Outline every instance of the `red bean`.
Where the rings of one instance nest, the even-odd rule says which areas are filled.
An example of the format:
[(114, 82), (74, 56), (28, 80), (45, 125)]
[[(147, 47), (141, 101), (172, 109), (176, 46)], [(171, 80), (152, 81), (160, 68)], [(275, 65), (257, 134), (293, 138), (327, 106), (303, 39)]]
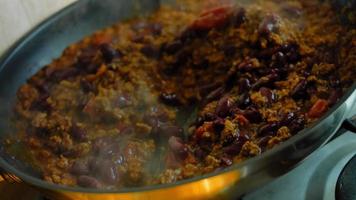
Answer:
[(118, 58), (122, 57), (122, 53), (119, 51), (115, 49), (115, 48), (108, 44), (103, 44), (100, 46), (100, 50), (104, 59), (106, 63), (111, 63), (114, 58)]
[(102, 186), (102, 184), (95, 178), (90, 176), (82, 175), (83, 176), (79, 176), (77, 180), (77, 184), (80, 186), (88, 188), (101, 188)]
[(275, 14), (270, 14), (266, 16), (265, 17), (259, 26), (258, 32), (262, 35), (268, 35), (274, 32), (278, 31), (279, 27), (279, 23), (278, 25), (279, 20), (279, 16), (278, 16)]
[(276, 122), (272, 122), (261, 126), (259, 129), (257, 134), (260, 136), (274, 135), (279, 128), (279, 124)]
[(172, 106), (177, 106), (181, 105), (181, 102), (178, 97), (175, 93), (168, 93), (165, 92), (161, 93), (159, 97), (162, 102), (167, 105)]
[(233, 102), (229, 96), (225, 96), (219, 100), (215, 111), (216, 114), (221, 117), (225, 117), (229, 114), (231, 107), (232, 109), (233, 103)]
[(83, 128), (81, 128), (74, 124), (72, 127), (71, 131), (71, 135), (75, 141), (82, 142), (87, 140), (87, 131)]
[(70, 172), (75, 175), (86, 175), (90, 173), (90, 168), (89, 170), (88, 162), (85, 160), (76, 160), (73, 164), (70, 169)]
[(183, 140), (177, 137), (173, 136), (171, 136), (168, 141), (169, 146), (172, 151), (177, 155), (178, 155), (180, 159), (185, 159), (188, 154), (187, 155), (188, 150), (184, 143), (183, 144)]
[(267, 98), (269, 104), (270, 104), (275, 101), (276, 97), (276, 96), (273, 91), (272, 92), (269, 88), (263, 87), (261, 87), (259, 91), (263, 96)]

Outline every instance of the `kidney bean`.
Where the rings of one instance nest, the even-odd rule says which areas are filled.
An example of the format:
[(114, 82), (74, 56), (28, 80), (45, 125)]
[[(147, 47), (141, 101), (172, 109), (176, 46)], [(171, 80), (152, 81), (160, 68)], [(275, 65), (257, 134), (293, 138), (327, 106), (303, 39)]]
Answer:
[(252, 123), (258, 123), (262, 121), (262, 117), (258, 110), (254, 107), (248, 107), (247, 109), (241, 112), (241, 114), (245, 117)]
[(74, 140), (80, 142), (86, 141), (87, 139), (87, 131), (85, 129), (81, 128), (74, 124), (71, 129), (71, 135)]
[(104, 59), (106, 63), (111, 63), (114, 58), (118, 58), (122, 57), (122, 53), (111, 46), (112, 45), (107, 44), (103, 44), (100, 46), (100, 50)]
[(243, 8), (239, 8), (233, 13), (232, 22), (233, 26), (238, 27), (246, 21), (246, 10)]
[(90, 171), (88, 163), (86, 160), (76, 160), (73, 164), (70, 169), (70, 173), (74, 174), (75, 175), (86, 175), (90, 173)]
[(285, 57), (284, 53), (283, 53), (279, 51), (280, 52), (275, 53), (272, 57), (272, 60), (275, 66), (279, 67), (283, 67), (287, 62), (287, 58)]
[(296, 86), (292, 89), (291, 94), (291, 96), (295, 99), (304, 99), (308, 98), (307, 91), (306, 92), (307, 86), (308, 84), (306, 79), (302, 79), (302, 80), (298, 82)]
[(243, 144), (249, 140), (249, 137), (245, 134), (241, 132), (240, 132), (233, 142), (233, 143), (228, 146), (224, 147), (223, 150), (226, 154), (231, 155), (236, 155), (241, 151)]
[(306, 123), (306, 121), (304, 115), (300, 115), (295, 118), (297, 119), (295, 119), (290, 123), (288, 127), (291, 133), (294, 134), (298, 133), (300, 130), (304, 129), (304, 127)]
[(207, 155), (208, 153), (201, 149), (202, 148), (197, 148), (194, 153), (195, 157), (199, 159), (200, 160), (204, 160), (204, 159)]
[(156, 47), (153, 46), (149, 44), (147, 44), (143, 46), (140, 51), (147, 57), (152, 58), (156, 58), (156, 59), (160, 57), (160, 50)]
[(159, 97), (162, 102), (167, 105), (172, 106), (177, 106), (181, 105), (181, 102), (175, 93), (168, 93), (164, 92), (162, 93), (161, 93)]
[(82, 187), (91, 188), (101, 188), (102, 186), (102, 184), (95, 178), (90, 176), (82, 175), (83, 176), (79, 176), (77, 180), (77, 184)]
[(234, 55), (235, 54), (237, 49), (236, 48), (234, 44), (225, 44), (222, 48), (222, 50), (226, 56), (230, 57)]
[(150, 27), (150, 31), (151, 31), (153, 35), (161, 35), (162, 31), (162, 24), (158, 23), (153, 23), (148, 27)]
[(223, 157), (222, 156), (221, 161), (224, 166), (231, 166), (233, 163), (232, 159), (227, 157)]
[(247, 78), (242, 78), (240, 79), (239, 80), (238, 86), (239, 90), (239, 93), (243, 93), (248, 92), (251, 87), (251, 83), (249, 79)]
[(327, 111), (328, 107), (328, 101), (327, 101), (323, 99), (318, 99), (310, 109), (308, 113), (308, 116), (312, 118), (318, 118), (320, 117)]
[(244, 109), (250, 105), (251, 103), (250, 95), (247, 93), (246, 93), (242, 95), (241, 94), (237, 103), (238, 108), (243, 109)]
[(279, 124), (276, 122), (270, 122), (270, 123), (262, 125), (258, 130), (257, 134), (259, 135), (257, 136), (261, 136), (274, 135), (279, 128)]
[(231, 16), (233, 11), (231, 6), (221, 6), (223, 7), (219, 7), (208, 10), (204, 12), (195, 20), (191, 26), (192, 29), (197, 30), (211, 30), (209, 29), (220, 27), (226, 24), (227, 24), (228, 20)]
[(88, 48), (83, 49), (80, 55), (78, 56), (76, 65), (79, 67), (79, 68), (84, 69), (90, 64), (96, 55), (98, 50), (92, 47), (88, 47)]
[(281, 78), (280, 77), (277, 73), (273, 72), (268, 75), (263, 77), (262, 77), (258, 80), (252, 85), (252, 89), (256, 90), (264, 86), (267, 87), (273, 87), (273, 83)]
[(128, 106), (132, 105), (132, 102), (130, 96), (127, 94), (122, 94), (118, 96), (115, 102), (116, 105), (120, 108), (128, 107)]
[(80, 82), (81, 89), (86, 93), (93, 92), (97, 91), (96, 90), (96, 86), (93, 83), (88, 81), (84, 79), (83, 78)]
[(220, 133), (224, 128), (225, 127), (225, 123), (224, 119), (220, 118), (219, 118), (215, 120), (214, 120), (212, 125), (214, 130), (216, 133)]
[(221, 98), (218, 102), (215, 112), (218, 116), (222, 117), (226, 117), (229, 113), (229, 112), (233, 105), (233, 103), (229, 96), (225, 96)]
[(260, 24), (258, 29), (258, 33), (261, 35), (268, 35), (274, 32), (278, 31), (279, 27), (279, 23), (278, 25), (279, 20), (279, 16), (278, 16), (275, 14), (270, 14), (266, 16), (265, 16), (261, 23)]
[(174, 54), (180, 50), (183, 46), (183, 44), (181, 40), (174, 40), (174, 41), (165, 45), (164, 50), (166, 53), (170, 54)]
[(224, 94), (225, 90), (225, 88), (224, 87), (220, 87), (216, 89), (209, 93), (206, 97), (204, 101), (206, 103), (208, 103), (219, 98)]
[(331, 106), (337, 103), (339, 99), (340, 99), (342, 95), (342, 91), (339, 89), (333, 89), (333, 91), (332, 89), (328, 98), (328, 104)]
[(34, 101), (32, 103), (30, 109), (32, 110), (49, 111), (52, 109), (50, 104), (47, 101), (48, 97), (49, 99), (49, 94), (47, 93), (41, 93), (38, 98)]
[(162, 123), (158, 125), (157, 130), (158, 134), (161, 136), (182, 136), (183, 134), (183, 129), (181, 127), (174, 125), (167, 124), (163, 123)]
[(295, 113), (293, 112), (289, 112), (285, 114), (284, 114), (281, 119), (279, 123), (281, 127), (282, 126), (287, 126), (297, 117)]
[(116, 167), (112, 161), (108, 160), (104, 160), (100, 158), (95, 158), (91, 160), (89, 164), (91, 172), (92, 173), (96, 176), (102, 181), (109, 184), (113, 184), (117, 183), (119, 177), (118, 176), (116, 169)]
[(181, 166), (181, 162), (178, 160), (173, 152), (169, 152), (166, 154), (165, 161), (166, 168), (169, 168), (167, 169), (171, 168), (175, 169), (180, 167)]
[(183, 143), (182, 139), (179, 138), (174, 136), (171, 136), (168, 141), (169, 146), (172, 151), (177, 155), (178, 155), (180, 159), (184, 159), (186, 158), (188, 154), (188, 150), (184, 143)]
[(262, 150), (265, 150), (268, 144), (268, 141), (273, 137), (271, 136), (265, 136), (261, 138), (258, 140), (258, 143)]
[(263, 87), (261, 87), (259, 91), (263, 96), (267, 98), (269, 104), (270, 104), (275, 101), (276, 97), (273, 91), (272, 92), (269, 88)]
[(79, 70), (76, 68), (75, 68), (69, 67), (71, 68), (66, 68), (60, 69), (53, 71), (54, 72), (50, 75), (51, 77), (52, 78), (58, 81), (59, 81), (73, 77), (78, 75), (79, 74)]

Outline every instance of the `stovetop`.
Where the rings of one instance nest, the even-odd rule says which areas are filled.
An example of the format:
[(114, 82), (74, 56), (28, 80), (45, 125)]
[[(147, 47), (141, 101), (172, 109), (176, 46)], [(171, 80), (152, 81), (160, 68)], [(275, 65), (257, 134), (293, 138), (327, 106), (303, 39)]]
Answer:
[[(349, 132), (345, 132), (318, 150), (314, 152), (298, 166), (286, 174), (263, 186), (255, 191), (248, 194), (241, 199), (244, 200), (318, 200), (356, 200), (355, 196), (356, 190), (356, 171), (349, 168), (356, 165), (356, 133)], [(11, 200), (15, 199), (22, 200), (44, 200), (41, 194), (23, 184), (8, 184), (0, 181), (0, 199), (5, 200)], [(347, 194), (343, 193), (336, 198), (337, 188), (347, 189)], [(356, 115), (356, 103), (351, 110), (349, 117)], [(341, 185), (347, 184), (351, 181), (354, 185)], [(343, 175), (341, 180), (340, 174)], [(338, 180), (340, 184), (337, 184)]]

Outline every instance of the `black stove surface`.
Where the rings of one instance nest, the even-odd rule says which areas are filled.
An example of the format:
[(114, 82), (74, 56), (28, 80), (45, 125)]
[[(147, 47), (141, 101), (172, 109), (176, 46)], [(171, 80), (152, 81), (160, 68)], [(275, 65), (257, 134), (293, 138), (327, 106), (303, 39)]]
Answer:
[(356, 200), (356, 154), (346, 165), (342, 171), (338, 179), (336, 189), (336, 199), (339, 200)]

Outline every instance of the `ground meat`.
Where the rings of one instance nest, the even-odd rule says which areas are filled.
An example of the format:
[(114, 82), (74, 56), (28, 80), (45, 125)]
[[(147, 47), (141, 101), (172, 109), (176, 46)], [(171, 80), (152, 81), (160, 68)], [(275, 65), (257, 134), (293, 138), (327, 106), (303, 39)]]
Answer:
[(297, 1), (279, 6), (280, 1), (259, 1), (239, 7), (234, 5), (209, 5), (206, 11), (206, 1), (180, 1), (185, 5), (184, 9), (164, 6), (149, 16), (126, 21), (100, 31), (67, 48), (62, 55), (30, 78), (17, 92), (15, 125), (34, 163), (42, 172), (44, 180), (54, 183), (74, 186), (98, 188), (117, 188), (169, 183), (211, 172), (258, 155), (286, 140), (321, 117), (342, 95), (355, 80), (355, 32), (337, 22), (332, 8), (327, 4), (309, 4)]

